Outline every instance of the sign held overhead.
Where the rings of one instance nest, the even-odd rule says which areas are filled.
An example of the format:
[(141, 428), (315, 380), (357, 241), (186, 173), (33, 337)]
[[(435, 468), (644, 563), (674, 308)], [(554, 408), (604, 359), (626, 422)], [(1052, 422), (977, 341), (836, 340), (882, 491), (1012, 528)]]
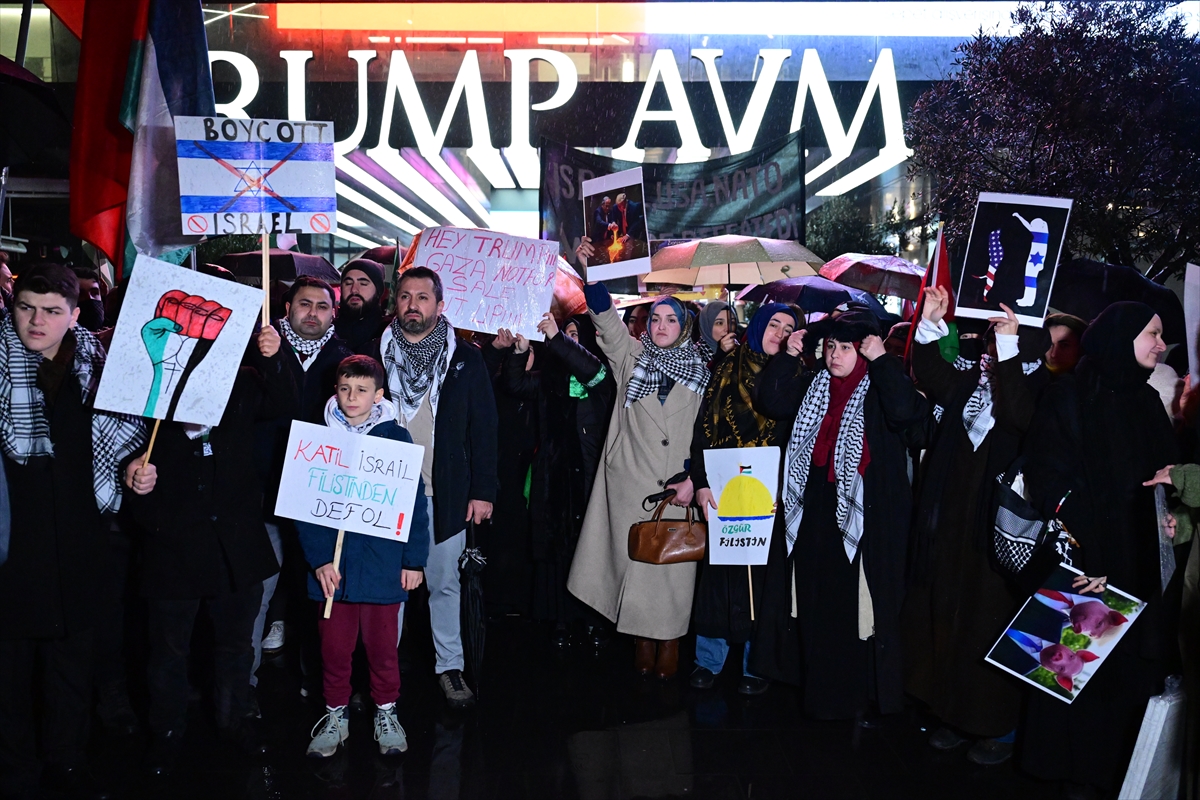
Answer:
[(333, 123), (327, 122), (201, 117), (175, 117), (175, 128), (180, 181), (181, 223), (183, 232), (191, 235), (328, 233), (336, 227), (336, 212)]

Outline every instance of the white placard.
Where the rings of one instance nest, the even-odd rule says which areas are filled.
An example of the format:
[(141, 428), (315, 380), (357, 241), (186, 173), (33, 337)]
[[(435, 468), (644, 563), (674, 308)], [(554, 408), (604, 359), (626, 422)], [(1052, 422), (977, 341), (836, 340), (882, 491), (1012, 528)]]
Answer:
[(330, 233), (336, 226), (336, 212), (333, 123), (325, 122), (176, 116), (175, 124), (180, 190), (182, 232), (189, 235)]
[(95, 408), (139, 416), (206, 425), (219, 424), (264, 297), (261, 290), (183, 268), (139, 254), (134, 266), (95, 401)]
[(594, 281), (648, 273), (651, 269), (650, 252), (645, 204), (642, 167), (635, 168), (582, 181), (585, 228), (596, 252), (587, 260), (587, 279)]
[(778, 447), (753, 447), (704, 450), (704, 465), (710, 487), (718, 506), (716, 513), (709, 509), (707, 557), (710, 564), (733, 565), (762, 565), (767, 563), (778, 495), (780, 452)]
[(550, 310), (557, 271), (559, 244), (555, 242), (519, 237), (492, 230), (450, 227), (438, 227), (422, 230), (411, 267), (428, 267), (439, 275), (442, 282), (446, 315), (453, 327), (494, 334), (502, 327), (540, 342), (545, 337), (536, 329), (543, 315)]
[(421, 446), (293, 420), (275, 509), (277, 516), (396, 541), (408, 542), (424, 450)]

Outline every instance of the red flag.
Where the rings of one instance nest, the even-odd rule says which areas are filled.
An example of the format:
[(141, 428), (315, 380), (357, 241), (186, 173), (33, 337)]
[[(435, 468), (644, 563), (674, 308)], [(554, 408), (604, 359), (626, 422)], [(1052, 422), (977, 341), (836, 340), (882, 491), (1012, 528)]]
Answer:
[(131, 58), (139, 56), (146, 33), (150, 0), (111, 0), (103, 3), (91, 2), (86, 4), (74, 115), (70, 167), (70, 225), (72, 233), (92, 243), (119, 267), (123, 253), (125, 209), (134, 137), (122, 124), (120, 115)]
[(949, 306), (944, 319), (948, 322), (954, 321), (954, 297), (950, 272), (948, 253), (940, 226), (934, 252), (925, 275), (921, 291), (916, 302), (905, 350), (905, 360), (908, 361), (915, 336), (916, 329), (921, 317), (926, 289), (932, 284), (947, 291), (949, 295)]

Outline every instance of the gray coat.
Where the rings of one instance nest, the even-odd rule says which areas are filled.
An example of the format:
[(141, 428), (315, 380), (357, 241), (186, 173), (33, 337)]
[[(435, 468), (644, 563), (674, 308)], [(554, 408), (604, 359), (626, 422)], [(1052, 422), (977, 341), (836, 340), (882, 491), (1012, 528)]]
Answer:
[[(654, 565), (631, 561), (628, 557), (628, 534), (631, 524), (651, 518), (651, 512), (642, 511), (642, 498), (661, 491), (666, 480), (682, 471), (689, 454), (694, 422), (703, 398), (680, 384), (673, 386), (664, 405), (653, 392), (625, 409), (624, 395), (634, 366), (644, 347), (630, 335), (614, 307), (593, 315), (601, 348), (609, 360), (618, 391), (600, 468), (597, 474), (568, 581), (570, 592), (616, 624), (618, 632), (659, 640), (677, 639), (688, 632), (696, 572), (696, 564)], [(663, 518), (682, 518), (683, 510), (672, 506)]]

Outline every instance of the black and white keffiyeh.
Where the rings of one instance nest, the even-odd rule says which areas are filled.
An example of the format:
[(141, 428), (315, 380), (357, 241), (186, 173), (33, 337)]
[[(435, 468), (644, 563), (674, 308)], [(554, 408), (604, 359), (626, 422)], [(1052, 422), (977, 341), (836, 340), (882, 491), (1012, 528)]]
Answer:
[(320, 339), (312, 340), (304, 338), (294, 331), (287, 318), (283, 317), (279, 320), (281, 331), (289, 344), (296, 353), (304, 357), (298, 359), (306, 372), (315, 360), (313, 356), (320, 352), (334, 335), (335, 330), (332, 324)]
[[(870, 385), (870, 378), (865, 374), (848, 401), (841, 419), (833, 453), (837, 501), (836, 519), (848, 559), (853, 562), (862, 536), (863, 522), (863, 484), (859, 469), (862, 458), (865, 428), (864, 411), (865, 398)], [(830, 401), (830, 372), (822, 369), (810, 386), (802, 403), (792, 430), (786, 453), (785, 470), (785, 520), (787, 553), (791, 555), (803, 516), (806, 484), (815, 444)]]
[(407, 425), (415, 415), (425, 395), (429, 393), (431, 410), (436, 418), (439, 397), (455, 346), (452, 328), (445, 316), (439, 316), (433, 330), (417, 343), (409, 342), (403, 335), (399, 319), (394, 320), (381, 336), (381, 352), (393, 400), (403, 424)]
[[(37, 371), (44, 357), (27, 349), (21, 342), (9, 317), (0, 326), (0, 446), (9, 458), (21, 465), (38, 456), (54, 456), (44, 395), (37, 384)], [(93, 487), (97, 505), (102, 512), (116, 512), (121, 501), (120, 462), (144, 443), (146, 436), (145, 426), (140, 418), (122, 414), (92, 411)], [(105, 351), (94, 334), (76, 325), (69, 334), (75, 337), (75, 356), (70, 372), (81, 386), (84, 405), (90, 407), (105, 361)]]
[(654, 344), (648, 333), (643, 333), (640, 338), (643, 349), (634, 366), (626, 390), (624, 407), (628, 408), (644, 397), (657, 393), (665, 378), (669, 377), (697, 394), (703, 395), (710, 377), (707, 361), (697, 346), (684, 335), (682, 344), (668, 348), (661, 348)]
[[(994, 405), (992, 381), (992, 373), (996, 360), (991, 355), (983, 354), (979, 362), (980, 370), (979, 382), (964, 407), (962, 420), (974, 450), (978, 449), (995, 424), (993, 409)], [(1041, 359), (1033, 362), (1022, 362), (1022, 370), (1025, 375), (1029, 375), (1041, 365)], [(967, 365), (964, 369), (971, 369), (975, 365), (959, 357)], [(954, 367), (959, 368), (957, 359)]]

